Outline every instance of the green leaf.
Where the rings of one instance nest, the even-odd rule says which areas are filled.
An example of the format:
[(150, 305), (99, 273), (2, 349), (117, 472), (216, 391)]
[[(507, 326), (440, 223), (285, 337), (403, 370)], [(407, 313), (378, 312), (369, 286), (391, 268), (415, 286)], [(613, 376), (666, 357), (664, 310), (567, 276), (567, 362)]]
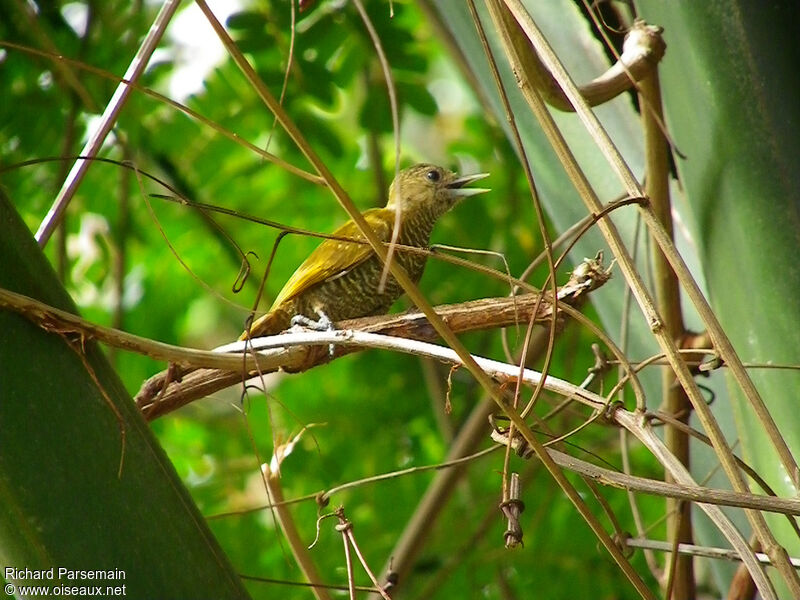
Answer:
[(247, 10), (234, 13), (229, 16), (226, 21), (226, 28), (234, 31), (238, 30), (259, 32), (263, 33), (268, 22), (267, 16), (263, 12), (257, 11)]
[(370, 86), (367, 91), (367, 95), (363, 103), (359, 112), (359, 125), (366, 130), (381, 132), (383, 133), (391, 131), (392, 126), (390, 113), (389, 100), (385, 86), (380, 87), (376, 86)]
[(424, 115), (432, 116), (437, 113), (437, 105), (435, 100), (428, 90), (420, 83), (415, 85), (404, 85), (398, 89), (400, 100), (407, 103), (418, 112)]
[[(0, 406), (0, 544), (3, 565), (23, 569), (120, 570), (124, 575), (119, 581), (102, 577), (98, 580), (57, 578), (42, 582), (53, 590), (55, 585), (125, 585), (127, 598), (247, 598), (246, 591), (187, 493), (169, 461), (97, 345), (70, 333), (47, 332), (13, 312), (2, 310), (0, 316), (3, 342), (0, 346), (0, 376), (3, 397)], [(0, 261), (7, 266), (0, 270), (0, 287), (28, 295), (59, 308), (74, 311), (74, 305), (4, 194), (0, 198)], [(16, 585), (40, 583), (31, 579), (11, 577)]]
[[(796, 68), (800, 60), (797, 42), (797, 4), (789, 1), (755, 6), (747, 2), (709, 3), (663, 3), (639, 0), (642, 16), (664, 27), (668, 51), (662, 70), (662, 84), (669, 127), (678, 149), (687, 156), (676, 161), (702, 258), (711, 304), (743, 362), (797, 364), (800, 342), (800, 270), (797, 266), (797, 249), (800, 244), (800, 106)], [(779, 494), (792, 497), (797, 494), (745, 399), (735, 390), (732, 398), (736, 429), (727, 431), (731, 440), (739, 438), (746, 457)], [(795, 457), (800, 456), (800, 429), (796, 416), (800, 373), (753, 368), (749, 372)], [(790, 544), (790, 554), (797, 555), (800, 543), (785, 521), (776, 519), (773, 523), (780, 542)]]

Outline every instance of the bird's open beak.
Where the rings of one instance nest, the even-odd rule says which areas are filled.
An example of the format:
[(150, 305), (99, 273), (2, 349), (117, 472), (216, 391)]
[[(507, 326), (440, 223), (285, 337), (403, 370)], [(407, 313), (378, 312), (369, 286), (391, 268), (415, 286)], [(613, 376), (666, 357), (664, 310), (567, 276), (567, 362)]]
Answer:
[(489, 176), (489, 173), (478, 173), (480, 174), (465, 175), (457, 178), (446, 185), (450, 192), (453, 196), (462, 198), (490, 191), (488, 188), (466, 188), (465, 186), (471, 183), (485, 178)]

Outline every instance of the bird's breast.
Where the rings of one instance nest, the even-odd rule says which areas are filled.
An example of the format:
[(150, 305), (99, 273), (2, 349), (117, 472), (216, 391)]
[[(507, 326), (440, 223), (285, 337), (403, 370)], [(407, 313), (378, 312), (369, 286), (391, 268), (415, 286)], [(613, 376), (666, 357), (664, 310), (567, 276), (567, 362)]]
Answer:
[[(373, 252), (370, 257), (353, 267), (339, 272), (312, 286), (292, 299), (287, 311), (315, 318), (317, 311), (323, 311), (333, 322), (384, 313), (403, 293), (403, 289), (392, 275), (388, 275), (383, 282), (383, 264)], [(403, 246), (427, 248), (435, 219), (423, 213), (401, 215), (403, 219), (397, 243)], [(397, 261), (415, 283), (421, 279), (428, 255), (398, 248), (392, 254), (392, 260)]]

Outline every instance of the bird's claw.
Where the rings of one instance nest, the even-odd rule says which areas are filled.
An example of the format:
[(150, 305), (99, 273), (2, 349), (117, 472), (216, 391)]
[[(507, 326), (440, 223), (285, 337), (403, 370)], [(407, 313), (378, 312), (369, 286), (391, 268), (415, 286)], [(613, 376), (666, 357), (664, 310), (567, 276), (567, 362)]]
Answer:
[(296, 315), (291, 319), (290, 324), (293, 326), (300, 326), (317, 331), (330, 331), (334, 330), (333, 323), (323, 312), (319, 311), (318, 313), (319, 319), (315, 320), (300, 314)]
[[(316, 331), (334, 331), (335, 329), (333, 323), (327, 315), (319, 309), (315, 311), (318, 316), (318, 321), (301, 314), (296, 315), (291, 319), (290, 324), (293, 326), (299, 326)], [(335, 346), (333, 344), (329, 344), (328, 354), (330, 359), (333, 359)]]

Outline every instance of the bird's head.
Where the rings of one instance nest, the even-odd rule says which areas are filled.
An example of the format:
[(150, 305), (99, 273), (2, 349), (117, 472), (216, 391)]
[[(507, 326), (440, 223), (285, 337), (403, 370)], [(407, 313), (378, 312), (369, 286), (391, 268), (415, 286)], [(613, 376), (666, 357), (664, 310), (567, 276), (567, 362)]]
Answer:
[(488, 173), (460, 176), (444, 168), (429, 164), (417, 164), (400, 172), (391, 185), (387, 204), (387, 208), (395, 208), (399, 206), (401, 211), (413, 214), (418, 211), (431, 211), (435, 219), (448, 211), (463, 198), (489, 191), (483, 188), (469, 188), (465, 186), (473, 182), (487, 177)]

